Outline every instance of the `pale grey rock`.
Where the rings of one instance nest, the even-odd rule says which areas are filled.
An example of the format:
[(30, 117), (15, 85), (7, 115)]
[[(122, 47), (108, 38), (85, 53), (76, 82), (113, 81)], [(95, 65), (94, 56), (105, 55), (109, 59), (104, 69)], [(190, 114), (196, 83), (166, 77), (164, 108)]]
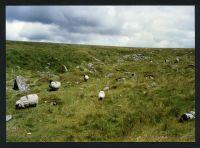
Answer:
[(16, 101), (16, 109), (27, 108), (25, 107), (35, 106), (33, 107), (37, 106), (38, 102), (38, 95), (36, 94), (31, 94), (24, 96), (20, 98), (20, 99)]
[(23, 91), (27, 91), (28, 90), (28, 86), (25, 81), (25, 78), (21, 76), (17, 76), (15, 80), (14, 87), (15, 90)]
[(12, 119), (12, 115), (6, 115), (6, 122), (11, 120)]
[(107, 85), (104, 89), (104, 91), (108, 91), (109, 89), (109, 87)]
[(63, 67), (64, 72), (68, 72), (68, 69), (64, 64)]

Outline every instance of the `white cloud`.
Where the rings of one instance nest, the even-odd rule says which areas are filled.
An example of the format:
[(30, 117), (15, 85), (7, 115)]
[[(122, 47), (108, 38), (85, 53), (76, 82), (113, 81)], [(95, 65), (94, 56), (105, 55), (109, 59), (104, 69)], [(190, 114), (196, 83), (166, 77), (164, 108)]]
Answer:
[[(195, 47), (194, 12), (194, 6), (70, 6), (60, 7), (56, 6), (38, 7), (28, 7), (24, 6), (22, 7), (12, 6), (6, 11), (8, 12), (6, 24), (7, 27), (6, 32), (6, 38), (10, 40), (23, 40), (46, 41), (72, 43), (97, 44), (102, 45), (130, 46), (143, 47)], [(33, 11), (36, 13), (31, 13)]]

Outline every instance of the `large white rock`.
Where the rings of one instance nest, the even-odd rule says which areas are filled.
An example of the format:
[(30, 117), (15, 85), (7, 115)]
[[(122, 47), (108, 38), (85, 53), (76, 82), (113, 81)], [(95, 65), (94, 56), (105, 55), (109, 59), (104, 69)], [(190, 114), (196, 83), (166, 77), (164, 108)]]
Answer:
[(16, 108), (25, 108), (31, 106), (36, 106), (38, 103), (38, 95), (36, 94), (32, 94), (25, 96), (21, 97), (17, 102), (16, 100)]
[(14, 89), (16, 90), (23, 91), (27, 91), (28, 90), (28, 86), (25, 81), (25, 78), (19, 75), (19, 76), (16, 77), (14, 85)]
[(50, 81), (49, 87), (53, 90), (56, 90), (60, 88), (61, 86), (61, 82), (55, 81)]

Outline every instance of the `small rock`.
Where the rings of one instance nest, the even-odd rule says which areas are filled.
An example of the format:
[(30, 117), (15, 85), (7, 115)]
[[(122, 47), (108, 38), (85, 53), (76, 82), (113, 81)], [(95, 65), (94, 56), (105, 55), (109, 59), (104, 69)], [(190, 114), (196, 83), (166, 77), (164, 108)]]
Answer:
[(63, 68), (66, 73), (68, 70), (68, 68), (64, 65), (63, 64)]
[(53, 101), (54, 102), (51, 102), (52, 107), (53, 106), (57, 105), (57, 102)]
[(180, 59), (178, 57), (175, 59), (175, 63), (179, 63)]
[(94, 68), (92, 63), (88, 63), (87, 66), (89, 71), (97, 72), (96, 71), (96, 69)]
[(107, 85), (104, 89), (104, 91), (110, 90), (109, 89), (109, 87)]
[(145, 77), (149, 79), (152, 79), (153, 80), (155, 76), (152, 74), (146, 74)]
[(78, 69), (81, 67), (77, 66), (75, 67)]
[(50, 91), (54, 91), (58, 90), (61, 86), (61, 82), (57, 81), (53, 81), (51, 80), (50, 79), (49, 84)]
[(114, 80), (118, 81), (124, 81), (126, 79), (123, 77), (119, 77)]
[(143, 91), (143, 94), (146, 95), (148, 93), (145, 91)]
[(108, 78), (114, 75), (112, 74), (114, 73), (109, 73), (104, 77), (108, 77)]
[(12, 115), (6, 115), (6, 122), (12, 119)]
[(195, 68), (195, 65), (193, 64), (188, 64), (188, 67), (191, 68)]
[(27, 135), (31, 135), (33, 133), (29, 132), (28, 131)]
[(88, 65), (88, 69), (89, 69), (93, 68), (93, 64), (92, 63), (88, 63), (87, 67)]
[(148, 83), (147, 87), (156, 87), (157, 85), (157, 83), (153, 82), (149, 84)]
[(165, 59), (165, 62), (167, 63), (171, 62), (167, 59)]

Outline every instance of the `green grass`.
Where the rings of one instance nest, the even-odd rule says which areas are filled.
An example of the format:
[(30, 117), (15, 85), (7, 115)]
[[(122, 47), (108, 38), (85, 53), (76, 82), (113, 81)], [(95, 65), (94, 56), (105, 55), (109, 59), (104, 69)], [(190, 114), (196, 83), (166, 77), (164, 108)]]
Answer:
[[(6, 112), (13, 115), (13, 119), (6, 123), (6, 133), (8, 142), (56, 142), (79, 141), (83, 142), (92, 141), (122, 141), (145, 142), (191, 142), (195, 141), (195, 121), (180, 123), (178, 121), (181, 114), (187, 111), (194, 110), (195, 106), (195, 70), (187, 67), (189, 63), (194, 65), (195, 49), (175, 49), (133, 48), (113, 47), (99, 46), (77, 45), (42, 43), (20, 42), (7, 41), (6, 48), (6, 106)], [(39, 97), (39, 103), (37, 107), (20, 110), (15, 110), (15, 103), (20, 97), (30, 93), (37, 93)], [(25, 77), (29, 85), (30, 91), (26, 93), (21, 93), (12, 89), (16, 75), (21, 75)], [(51, 92), (47, 91), (49, 79), (61, 81), (62, 87), (57, 91)], [(151, 58), (138, 61), (123, 58), (124, 55), (138, 54), (139, 53)], [(106, 86), (111, 87), (106, 93), (105, 101), (98, 101), (98, 92)], [(94, 74), (87, 69), (87, 63), (93, 63), (96, 70)], [(87, 74), (91, 77), (88, 82), (84, 82), (82, 78), (83, 74)], [(61, 103), (56, 106), (51, 106), (50, 102), (56, 99)], [(63, 72), (62, 65), (66, 65), (70, 70), (67, 72)], [(151, 79), (144, 77), (148, 73), (153, 74), (155, 77)], [(173, 63), (177, 56), (181, 59), (179, 63)], [(125, 77), (125, 80), (119, 81), (114, 80), (119, 77)], [(130, 76), (133, 72), (137, 74), (134, 79)], [(165, 63), (164, 59), (169, 59), (170, 63)], [(155, 86), (149, 86), (155, 81)], [(175, 69), (172, 65), (176, 65)], [(110, 77), (106, 77), (109, 73)], [(27, 135), (30, 131), (31, 135)], [(150, 60), (154, 61), (151, 64)], [(21, 67), (19, 70), (17, 66)]]

